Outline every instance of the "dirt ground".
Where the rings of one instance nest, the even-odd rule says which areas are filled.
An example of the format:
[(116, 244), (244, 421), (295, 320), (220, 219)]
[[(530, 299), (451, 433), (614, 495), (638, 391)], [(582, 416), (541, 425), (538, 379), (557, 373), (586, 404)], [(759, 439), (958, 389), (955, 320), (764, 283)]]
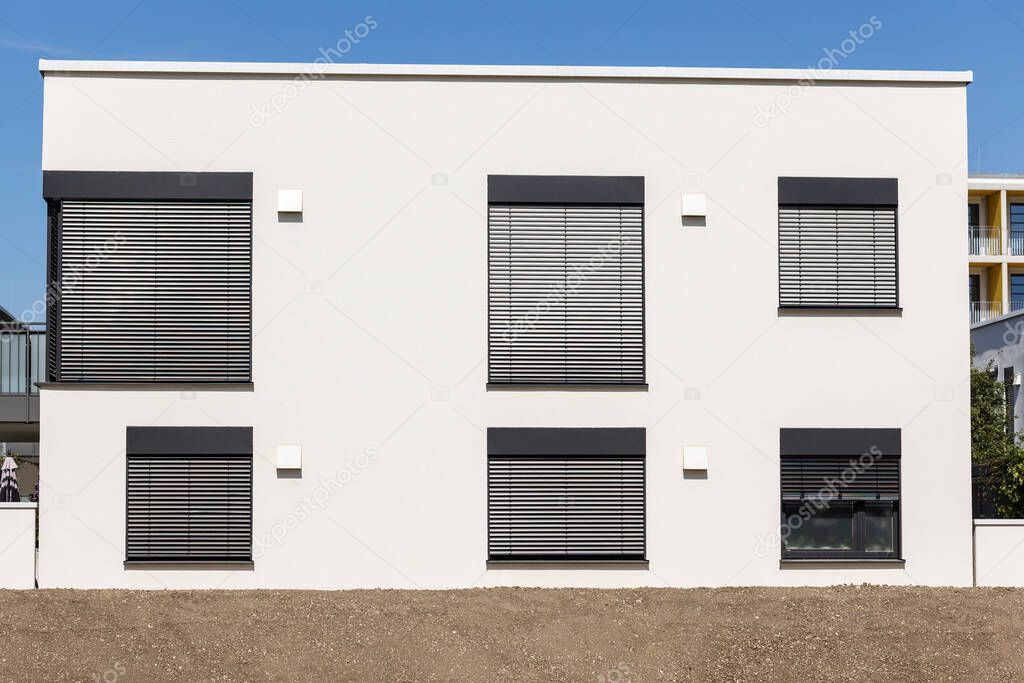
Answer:
[(1024, 677), (1024, 590), (841, 587), (828, 589), (586, 590), (487, 589), (460, 591), (260, 591), (256, 592), (0, 591), (0, 680), (161, 681), (341, 680), (350, 681), (592, 681), (599, 683), (687, 680), (780, 680), (827, 678), (831, 680), (1004, 680)]

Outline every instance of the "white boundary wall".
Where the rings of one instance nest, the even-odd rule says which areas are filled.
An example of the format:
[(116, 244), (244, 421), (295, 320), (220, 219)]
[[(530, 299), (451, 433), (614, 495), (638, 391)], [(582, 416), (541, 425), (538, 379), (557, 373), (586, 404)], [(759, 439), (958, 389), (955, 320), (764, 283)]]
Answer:
[(0, 589), (30, 589), (35, 587), (35, 572), (36, 556), (35, 539), (36, 503), (24, 502), (22, 503), (0, 503)]
[(1024, 519), (1006, 520), (990, 520), (980, 519), (975, 521), (975, 582), (977, 586), (1024, 587)]

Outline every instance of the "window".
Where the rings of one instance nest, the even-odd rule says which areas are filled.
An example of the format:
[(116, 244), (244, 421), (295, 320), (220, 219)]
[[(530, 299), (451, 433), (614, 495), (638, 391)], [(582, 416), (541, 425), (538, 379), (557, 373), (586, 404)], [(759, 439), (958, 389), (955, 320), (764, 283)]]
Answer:
[(251, 378), (251, 174), (105, 173), (46, 172), (43, 186), (50, 204), (48, 330), (50, 334), (49, 374), (52, 382), (248, 382)]
[(1003, 375), (1005, 414), (1006, 433), (1012, 436), (1015, 432), (1016, 395), (1015, 376), (1015, 372), (1013, 366), (1003, 367)]
[(565, 385), (643, 385), (645, 378), (643, 230), (643, 178), (555, 176), (489, 176), (488, 241), (489, 351), (488, 375), (490, 384)]
[(974, 304), (980, 303), (981, 298), (981, 289), (980, 274), (969, 274), (969, 301)]
[(1024, 204), (1014, 203), (1009, 206), (1010, 220), (1010, 254), (1015, 256), (1024, 255)]
[(976, 228), (980, 227), (980, 205), (976, 203), (968, 203), (968, 228)]
[(781, 538), (783, 559), (825, 560), (834, 559), (900, 559), (900, 429), (783, 429), (781, 455)]
[(779, 299), (781, 308), (898, 308), (897, 210), (897, 181), (893, 179), (779, 178)]
[(127, 431), (127, 463), (126, 562), (248, 562), (252, 560), (252, 429), (245, 427), (129, 427)]
[(488, 428), (488, 560), (493, 561), (622, 561), (645, 559), (645, 430), (641, 428), (545, 429)]
[(1024, 309), (1024, 273), (1010, 273), (1010, 311), (1013, 312)]

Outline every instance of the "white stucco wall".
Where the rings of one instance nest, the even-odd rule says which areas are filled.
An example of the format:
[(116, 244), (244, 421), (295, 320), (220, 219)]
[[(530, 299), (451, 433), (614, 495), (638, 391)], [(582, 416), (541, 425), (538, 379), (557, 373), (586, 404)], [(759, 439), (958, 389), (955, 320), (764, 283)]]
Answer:
[(36, 522), (37, 504), (27, 502), (17, 503), (0, 503), (0, 589), (32, 589), (35, 585), (36, 551)]
[[(290, 77), (54, 75), (45, 79), (44, 170), (238, 170), (254, 172), (253, 391), (52, 389), (41, 391), (41, 587), (458, 587), (495, 585), (785, 585), (860, 582), (970, 585), (971, 577), (968, 344), (963, 217), (966, 177), (966, 89), (955, 84), (825, 83), (801, 90), (786, 115), (755, 126), (754, 113), (796, 87), (786, 82), (397, 78), (332, 77), (311, 83), (257, 128), (251, 112), (284, 91)], [(646, 182), (647, 391), (486, 391), (486, 176), (500, 174), (643, 175)], [(496, 426), (646, 426), (649, 570), (486, 569), (485, 428)], [(256, 450), (254, 484), (257, 558), (253, 569), (124, 569), (125, 427), (151, 425), (253, 425)], [(784, 427), (902, 427), (904, 567), (780, 568), (776, 533), (779, 521), (779, 428)], [(777, 310), (777, 178), (782, 175), (898, 177), (901, 316), (835, 315), (780, 316)], [(708, 228), (682, 228), (679, 194), (686, 189), (709, 197)], [(686, 443), (711, 447), (708, 479), (683, 479), (680, 455)], [(273, 463), (277, 444), (303, 444), (302, 478), (278, 478)], [(303, 223), (279, 223), (275, 203), (279, 188), (304, 190)], [(368, 447), (377, 454), (341, 487), (321, 484)], [(331, 491), (322, 509), (299, 510), (318, 489)], [(293, 527), (261, 553), (259, 546), (278, 524)]]
[(1024, 587), (1024, 520), (975, 520), (975, 567), (976, 585), (992, 587)]

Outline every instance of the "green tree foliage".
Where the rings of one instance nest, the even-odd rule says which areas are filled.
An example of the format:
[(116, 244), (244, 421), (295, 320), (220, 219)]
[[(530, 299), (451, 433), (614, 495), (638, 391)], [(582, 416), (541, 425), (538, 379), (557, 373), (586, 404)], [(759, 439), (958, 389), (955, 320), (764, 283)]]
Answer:
[(972, 463), (981, 466), (981, 479), (984, 487), (992, 493), (997, 511), (1002, 518), (1024, 518), (1024, 431), (1016, 434), (1007, 434), (1005, 384), (996, 378), (992, 363), (982, 369), (977, 368), (971, 363), (971, 419)]

